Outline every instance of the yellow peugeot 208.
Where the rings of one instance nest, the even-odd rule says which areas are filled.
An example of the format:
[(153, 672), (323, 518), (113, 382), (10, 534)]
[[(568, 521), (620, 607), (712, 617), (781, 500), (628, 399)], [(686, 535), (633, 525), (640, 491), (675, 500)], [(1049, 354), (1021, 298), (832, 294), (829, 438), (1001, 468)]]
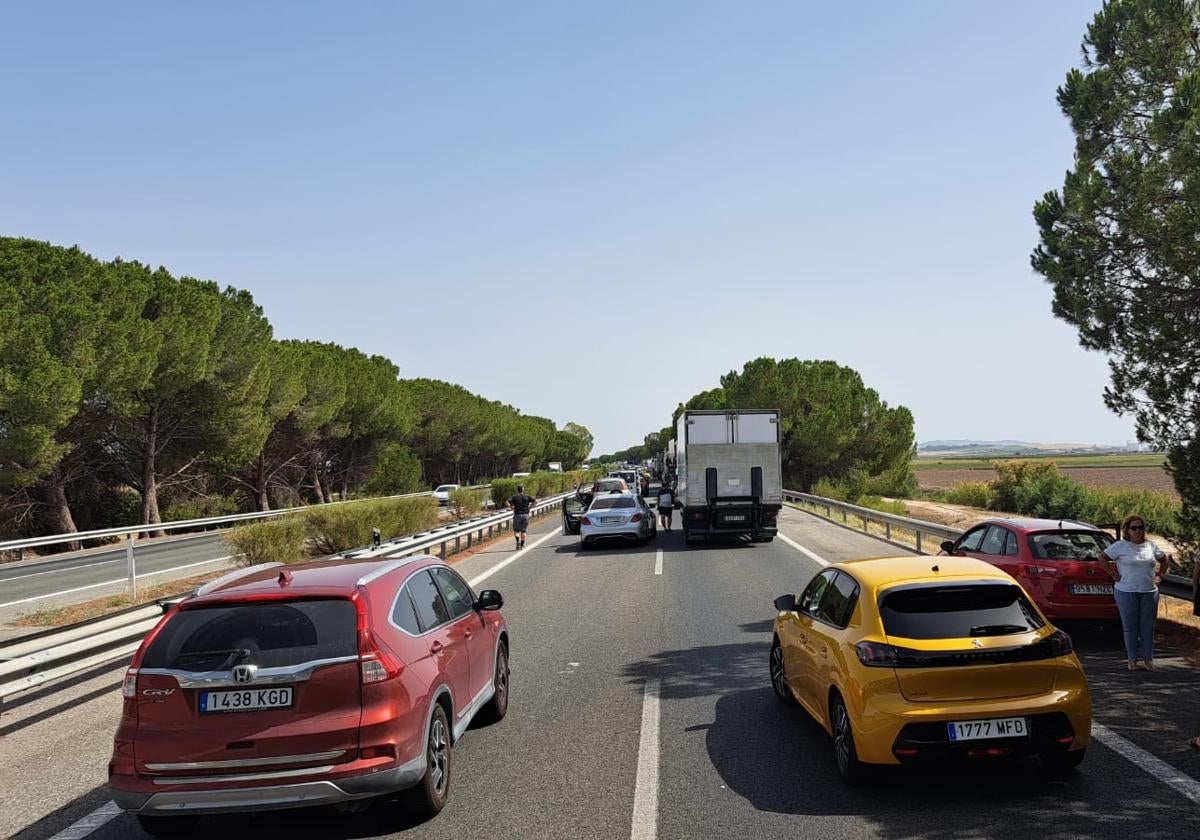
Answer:
[(909, 557), (863, 559), (834, 564), (818, 573), (800, 596), (784, 595), (777, 598), (770, 666), (771, 683), (780, 701), (800, 704), (832, 735), (838, 773), (847, 784), (859, 782), (870, 764), (899, 764), (935, 759), (1038, 755), (1051, 770), (1066, 771), (1080, 764), (1091, 735), (1091, 707), (1086, 679), (1068, 635), (1050, 625), (1013, 579), (990, 564), (967, 557)]

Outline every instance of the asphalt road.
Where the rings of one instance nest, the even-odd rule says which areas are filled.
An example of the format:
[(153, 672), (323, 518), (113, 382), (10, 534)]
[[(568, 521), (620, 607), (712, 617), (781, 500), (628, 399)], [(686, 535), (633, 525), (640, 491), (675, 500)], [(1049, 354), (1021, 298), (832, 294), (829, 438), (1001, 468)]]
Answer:
[[(530, 536), (554, 535), (488, 578), (486, 586), (503, 591), (513, 642), (511, 707), (504, 722), (470, 730), (455, 748), (451, 800), (437, 819), (415, 825), (396, 804), (380, 803), (358, 816), (322, 809), (205, 819), (197, 836), (310, 836), (328, 838), (741, 838), (779, 836), (850, 838), (1179, 837), (1200, 836), (1200, 754), (1185, 748), (1185, 738), (1200, 732), (1200, 676), (1166, 650), (1154, 675), (1120, 671), (1119, 641), (1078, 628), (1073, 632), (1092, 681), (1095, 716), (1109, 734), (1091, 746), (1081, 770), (1065, 781), (1051, 781), (1031, 762), (984, 765), (957, 772), (891, 769), (865, 788), (848, 790), (835, 778), (830, 738), (799, 709), (778, 704), (767, 681), (767, 659), (775, 595), (799, 591), (821, 566), (808, 554), (785, 542), (684, 547), (680, 533), (661, 534), (655, 546), (577, 551), (577, 539), (557, 534), (553, 516)], [(20, 699), (0, 717), (0, 835), (47, 840), (106, 805), (105, 763), (119, 708), (119, 669), (110, 669), (62, 690)], [(894, 547), (790, 509), (783, 515), (784, 531), (796, 543), (826, 561), (899, 552)], [(120, 814), (93, 830), (81, 829), (58, 838), (140, 838), (136, 820)], [(469, 579), (512, 555), (507, 541), (456, 564)], [(656, 548), (662, 550), (661, 574), (656, 574)]]

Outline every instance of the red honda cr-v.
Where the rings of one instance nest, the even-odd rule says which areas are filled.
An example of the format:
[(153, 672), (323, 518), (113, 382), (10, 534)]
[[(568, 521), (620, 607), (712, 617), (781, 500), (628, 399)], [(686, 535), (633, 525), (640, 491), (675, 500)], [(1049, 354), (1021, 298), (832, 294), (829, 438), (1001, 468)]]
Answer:
[(109, 783), (115, 804), (136, 814), (145, 830), (159, 837), (187, 833), (202, 814), (350, 803), (411, 788), (412, 807), (431, 816), (442, 809), (449, 791), (452, 747), (477, 714), (494, 721), (505, 716), (509, 695), (509, 639), (499, 592), (487, 589), (477, 596), (455, 571), (430, 556), (389, 561), (343, 560), (252, 567), (213, 581), (173, 608), (144, 640), (123, 680), (124, 707), (109, 768)]

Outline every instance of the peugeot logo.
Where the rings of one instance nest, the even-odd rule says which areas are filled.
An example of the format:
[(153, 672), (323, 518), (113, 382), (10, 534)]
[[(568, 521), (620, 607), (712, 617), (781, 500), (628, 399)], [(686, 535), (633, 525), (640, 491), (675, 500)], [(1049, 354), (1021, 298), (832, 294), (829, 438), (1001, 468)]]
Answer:
[(233, 670), (233, 678), (236, 683), (250, 683), (254, 678), (258, 668), (257, 665), (248, 664), (246, 665), (237, 665)]
[(981, 640), (977, 639), (973, 639), (972, 642), (973, 647), (978, 648), (982, 648), (983, 644)]

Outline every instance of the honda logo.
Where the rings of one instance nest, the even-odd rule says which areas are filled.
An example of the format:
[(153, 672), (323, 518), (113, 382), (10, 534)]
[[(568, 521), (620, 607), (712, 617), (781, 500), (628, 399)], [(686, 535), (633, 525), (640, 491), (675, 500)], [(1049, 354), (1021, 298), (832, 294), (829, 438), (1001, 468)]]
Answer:
[(257, 669), (257, 665), (237, 665), (233, 670), (233, 675), (235, 683), (250, 683), (254, 679)]

